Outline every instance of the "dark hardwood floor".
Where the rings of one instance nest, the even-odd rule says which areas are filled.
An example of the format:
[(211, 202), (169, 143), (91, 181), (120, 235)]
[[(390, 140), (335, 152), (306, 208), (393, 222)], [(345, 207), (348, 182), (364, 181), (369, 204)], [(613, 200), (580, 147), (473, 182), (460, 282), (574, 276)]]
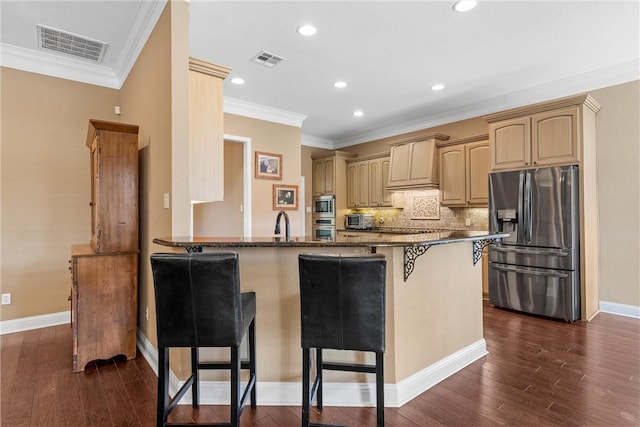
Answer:
[[(401, 408), (386, 408), (386, 426), (640, 426), (640, 320), (600, 313), (592, 322), (568, 323), (510, 312), (485, 305), (484, 314), (485, 337), (490, 354), (435, 386)], [(152, 426), (155, 422), (156, 376), (142, 356), (130, 361), (115, 360), (94, 365), (82, 373), (73, 374), (71, 370), (72, 339), (70, 325), (63, 325), (1, 336), (1, 425), (5, 427), (27, 426)], [(243, 427), (300, 426), (301, 407), (259, 406), (254, 410), (247, 406), (241, 417)], [(375, 408), (331, 408), (312, 414), (312, 420), (354, 426), (375, 426)], [(221, 422), (228, 419), (228, 406), (204, 406), (194, 413), (190, 406), (180, 405), (171, 415), (170, 420), (183, 422), (202, 421)]]

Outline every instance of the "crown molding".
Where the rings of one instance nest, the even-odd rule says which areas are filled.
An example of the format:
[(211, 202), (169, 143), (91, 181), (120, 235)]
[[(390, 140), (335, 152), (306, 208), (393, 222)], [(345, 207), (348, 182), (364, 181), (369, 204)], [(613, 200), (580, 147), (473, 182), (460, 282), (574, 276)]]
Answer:
[(594, 70), (577, 75), (545, 83), (518, 91), (503, 94), (441, 112), (426, 119), (416, 119), (400, 122), (392, 126), (381, 128), (346, 138), (334, 140), (334, 148), (338, 149), (350, 146), (419, 130), (426, 129), (459, 121), (497, 113), (507, 110), (545, 102), (633, 81), (640, 80), (640, 58), (611, 66)]
[(279, 109), (262, 105), (227, 97), (224, 97), (224, 112), (227, 113), (268, 121), (296, 127), (300, 128), (307, 115), (302, 114)]
[(53, 54), (39, 50), (29, 49), (7, 44), (0, 44), (0, 65), (11, 68), (34, 73), (116, 89), (120, 89), (138, 57), (157, 22), (168, 0), (141, 1), (131, 26), (132, 30), (128, 35), (124, 45), (125, 49), (112, 68), (69, 57)]
[(0, 65), (6, 67), (34, 73), (106, 87), (116, 89), (120, 89), (120, 82), (113, 70), (107, 67), (69, 58), (7, 44), (0, 44)]
[(134, 17), (131, 27), (132, 31), (129, 32), (123, 46), (124, 46), (123, 52), (118, 59), (114, 68), (118, 77), (119, 87), (123, 85), (129, 73), (133, 67), (166, 6), (167, 0), (153, 0), (140, 2), (140, 5)]
[(316, 137), (311, 135), (301, 134), (301, 145), (310, 147), (328, 149), (332, 150), (335, 148), (332, 140), (326, 138)]

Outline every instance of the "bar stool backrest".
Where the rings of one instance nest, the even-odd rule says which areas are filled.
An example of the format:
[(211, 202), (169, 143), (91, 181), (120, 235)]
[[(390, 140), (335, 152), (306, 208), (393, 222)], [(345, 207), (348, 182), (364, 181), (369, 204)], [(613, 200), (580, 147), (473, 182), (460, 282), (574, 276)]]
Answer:
[(385, 348), (385, 295), (386, 261), (383, 255), (352, 256), (313, 254), (299, 254), (299, 265), (301, 309), (301, 343), (303, 348), (323, 348), (332, 349), (383, 352)]
[(209, 252), (207, 253), (158, 253), (151, 255), (151, 260), (155, 289), (157, 328), (158, 346), (162, 348), (171, 347), (236, 347), (240, 345), (244, 330), (239, 274), (238, 255), (232, 252)]

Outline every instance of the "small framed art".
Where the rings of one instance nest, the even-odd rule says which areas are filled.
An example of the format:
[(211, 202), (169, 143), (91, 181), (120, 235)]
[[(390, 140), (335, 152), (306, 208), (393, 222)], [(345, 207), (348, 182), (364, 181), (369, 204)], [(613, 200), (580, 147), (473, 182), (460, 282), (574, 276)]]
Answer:
[(298, 210), (298, 185), (287, 185), (273, 184), (273, 210)]
[(267, 179), (282, 180), (282, 154), (277, 154), (255, 151), (255, 178), (260, 179)]

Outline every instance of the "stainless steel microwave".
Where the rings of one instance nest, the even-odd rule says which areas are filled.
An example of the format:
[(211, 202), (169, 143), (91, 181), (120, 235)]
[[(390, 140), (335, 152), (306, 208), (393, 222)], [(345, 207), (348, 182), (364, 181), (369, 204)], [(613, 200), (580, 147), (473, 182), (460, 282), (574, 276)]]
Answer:
[(335, 217), (335, 195), (327, 195), (323, 196), (313, 197), (313, 217)]
[(370, 229), (374, 228), (375, 216), (372, 214), (364, 214), (361, 213), (357, 214), (349, 214), (345, 215), (345, 229)]

